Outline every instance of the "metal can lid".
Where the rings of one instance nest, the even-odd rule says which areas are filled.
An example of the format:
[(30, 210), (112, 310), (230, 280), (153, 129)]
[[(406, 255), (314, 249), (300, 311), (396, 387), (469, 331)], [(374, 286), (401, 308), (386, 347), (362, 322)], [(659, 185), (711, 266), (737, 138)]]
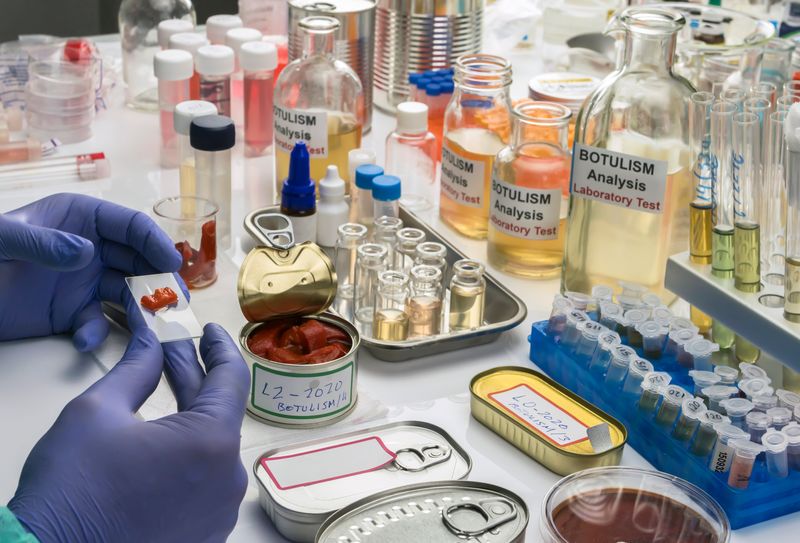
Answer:
[(511, 543), (523, 540), (529, 517), (527, 506), (519, 496), (503, 488), (485, 483), (465, 482), (438, 482), (407, 486), (372, 495), (338, 511), (324, 522), (315, 538), (315, 543), (364, 543), (368, 542), (395, 543), (414, 541), (447, 541), (459, 539), (479, 539), (485, 543)]
[(301, 9), (310, 12), (330, 14), (346, 14), (370, 11), (375, 9), (375, 2), (368, 0), (338, 0), (334, 1), (306, 0), (290, 0), (289, 5), (294, 9)]
[(539, 75), (529, 80), (529, 97), (535, 100), (544, 100), (564, 104), (575, 112), (579, 109), (586, 97), (599, 85), (600, 80), (592, 76), (573, 72), (552, 72)]

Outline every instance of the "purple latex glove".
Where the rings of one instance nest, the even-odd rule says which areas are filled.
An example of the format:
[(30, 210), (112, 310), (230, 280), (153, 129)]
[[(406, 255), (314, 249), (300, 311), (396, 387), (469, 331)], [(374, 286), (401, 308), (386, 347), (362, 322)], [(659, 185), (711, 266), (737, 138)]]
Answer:
[(74, 344), (79, 351), (90, 351), (100, 345), (108, 335), (109, 325), (101, 310), (101, 300), (123, 303), (119, 296), (126, 290), (124, 276), (178, 271), (182, 260), (168, 236), (145, 214), (101, 200), (78, 194), (56, 194), (0, 216), (0, 341), (72, 332)]
[[(223, 542), (233, 529), (247, 485), (247, 476), (239, 457), (240, 432), (249, 386), (249, 372), (235, 343), (219, 325), (207, 324), (199, 346), (206, 371), (202, 371), (191, 340), (164, 345), (164, 352), (152, 332), (141, 326), (141, 319), (127, 294), (126, 304), (134, 335), (122, 360), (104, 377), (65, 407), (53, 426), (34, 448), (24, 466), (17, 491), (8, 508), (44, 543), (89, 541), (108, 542)], [(179, 401), (179, 412), (148, 423), (133, 415), (156, 387), (168, 352), (166, 370)]]

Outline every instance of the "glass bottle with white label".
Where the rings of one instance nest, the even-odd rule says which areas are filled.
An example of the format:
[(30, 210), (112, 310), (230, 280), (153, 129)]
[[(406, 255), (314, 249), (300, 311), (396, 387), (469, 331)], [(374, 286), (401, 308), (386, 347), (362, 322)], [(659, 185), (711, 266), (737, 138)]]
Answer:
[(511, 124), (510, 119), (511, 103), (509, 89), (512, 78), (511, 64), (505, 59), (494, 55), (479, 54), (462, 56), (456, 62), (454, 77), (455, 89), (445, 112), (441, 172), (440, 218), (459, 233), (470, 238), (483, 239), (487, 237), (491, 178), (494, 158), (509, 140)]
[(689, 207), (693, 194), (688, 123), (688, 105), (694, 89), (689, 82), (673, 73), (677, 34), (687, 24), (680, 12), (652, 7), (633, 7), (625, 10), (618, 20), (626, 36), (624, 59), (621, 68), (613, 73), (586, 100), (577, 119), (571, 178), (571, 188), (561, 288), (565, 291), (589, 292), (596, 284), (616, 285), (622, 280), (644, 285), (668, 302), (675, 297), (664, 288), (666, 262), (670, 255), (688, 250), (689, 230)]
[(549, 278), (558, 274), (562, 265), (570, 168), (570, 155), (567, 144), (571, 111), (561, 104), (541, 101), (524, 101), (514, 106), (512, 120), (513, 124), (511, 144), (499, 152), (495, 159), (491, 184), (487, 250), (489, 262), (495, 267), (508, 273), (531, 278)]
[(348, 153), (360, 147), (364, 114), (363, 87), (356, 73), (344, 62), (334, 58), (334, 35), (340, 25), (339, 21), (331, 17), (311, 16), (299, 21), (299, 27), (304, 36), (304, 54), (284, 68), (276, 83), (274, 95), (274, 127), (276, 166), (275, 183), (278, 188), (288, 173), (290, 151), (297, 140), (306, 141), (311, 158), (310, 166), (312, 178), (318, 182), (324, 177), (329, 165), (336, 165), (343, 176), (348, 176)]

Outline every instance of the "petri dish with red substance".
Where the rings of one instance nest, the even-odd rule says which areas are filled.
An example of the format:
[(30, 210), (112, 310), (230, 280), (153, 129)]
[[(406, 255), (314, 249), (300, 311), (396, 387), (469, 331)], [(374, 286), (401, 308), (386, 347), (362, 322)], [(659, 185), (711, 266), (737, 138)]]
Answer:
[(212, 284), (217, 280), (216, 261), (217, 254), (216, 219), (219, 209), (217, 205), (210, 201), (202, 198), (186, 196), (164, 198), (155, 204), (153, 210), (159, 224), (175, 243), (176, 250), (181, 254), (182, 264), (179, 273), (189, 289), (202, 289)]

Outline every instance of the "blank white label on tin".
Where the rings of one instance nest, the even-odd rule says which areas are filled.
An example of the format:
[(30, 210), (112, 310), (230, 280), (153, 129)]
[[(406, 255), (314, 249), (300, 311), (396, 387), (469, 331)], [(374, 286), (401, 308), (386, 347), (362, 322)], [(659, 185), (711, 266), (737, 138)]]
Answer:
[(347, 410), (353, 402), (354, 370), (352, 362), (337, 369), (315, 373), (296, 373), (274, 370), (257, 363), (253, 364), (251, 403), (255, 409), (276, 417), (284, 418), (288, 420), (307, 420), (327, 418)]
[(444, 196), (460, 204), (472, 207), (479, 208), (483, 207), (484, 188), (486, 169), (489, 165), (488, 160), (473, 160), (465, 158), (449, 147), (446, 140), (443, 146), (441, 168), (441, 191)]
[(310, 158), (328, 158), (328, 141), (327, 112), (297, 109), (283, 108), (275, 104), (273, 108), (275, 141), (278, 148), (283, 151), (289, 153), (299, 139), (304, 141), (307, 146)]
[(492, 178), (490, 205), (490, 222), (492, 227), (504, 234), (521, 239), (534, 240), (550, 240), (557, 239), (562, 206), (561, 189), (538, 189), (523, 187)]
[(525, 384), (521, 384), (510, 389), (492, 393), (488, 395), (499, 407), (558, 447), (565, 447), (588, 439), (587, 425), (574, 417)]
[(354, 441), (299, 453), (262, 459), (262, 465), (275, 485), (282, 490), (313, 485), (357, 475), (381, 469), (395, 460), (396, 456), (394, 452), (390, 451), (379, 437), (374, 436)]
[(630, 209), (657, 214), (663, 213), (667, 176), (668, 161), (662, 160), (654, 160), (581, 144), (574, 143), (571, 179), (571, 192), (573, 196), (590, 199)]
[[(174, 275), (169, 273), (127, 277), (125, 279), (136, 305), (139, 309), (146, 324), (155, 334), (159, 341), (163, 343), (200, 337), (202, 333), (202, 328), (190, 307), (189, 302), (180, 287)], [(143, 296), (152, 295), (156, 289), (167, 287), (176, 293), (178, 297), (177, 305), (167, 307), (154, 313), (141, 306), (141, 300)]]

